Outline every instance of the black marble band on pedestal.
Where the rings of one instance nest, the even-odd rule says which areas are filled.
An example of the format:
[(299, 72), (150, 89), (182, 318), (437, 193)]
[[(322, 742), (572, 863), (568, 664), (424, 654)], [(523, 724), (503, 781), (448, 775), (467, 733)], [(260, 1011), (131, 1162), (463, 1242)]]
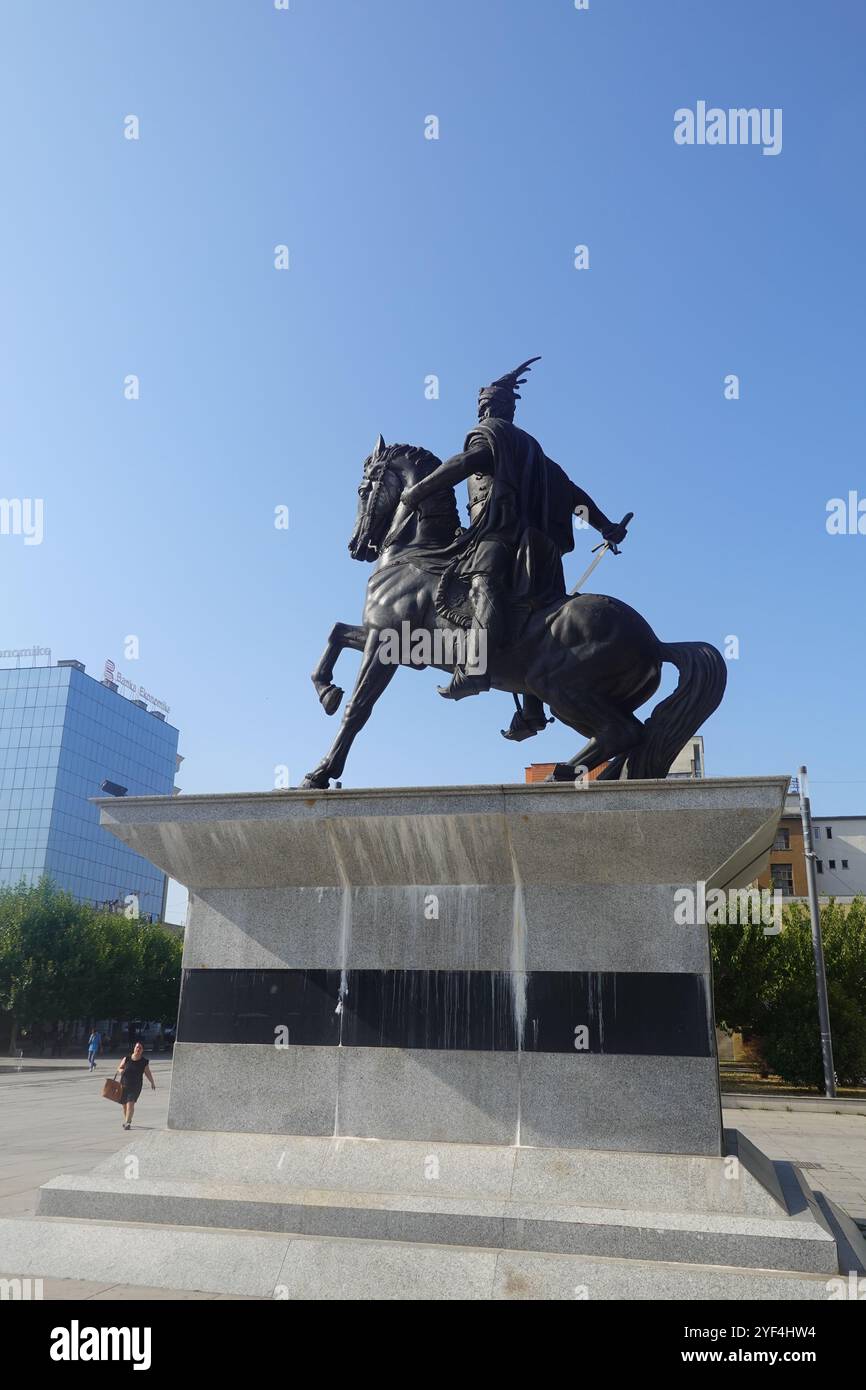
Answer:
[(339, 970), (274, 969), (196, 969), (184, 971), (177, 1034), (178, 1043), (273, 1044), (278, 1038), (287, 1046), (332, 1046), (512, 1052), (571, 1053), (712, 1057), (711, 1017), (705, 977), (700, 974), (652, 972), (531, 972), (525, 975), (525, 1021), (522, 1040), (518, 1039), (516, 996), (521, 980), (506, 972), (441, 970), (350, 970), (344, 977)]

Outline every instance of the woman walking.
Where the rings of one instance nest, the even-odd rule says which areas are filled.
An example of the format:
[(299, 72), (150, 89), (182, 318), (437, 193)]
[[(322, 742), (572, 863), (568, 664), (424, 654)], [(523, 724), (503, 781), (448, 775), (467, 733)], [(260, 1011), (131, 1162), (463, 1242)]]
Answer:
[(140, 1095), (144, 1076), (150, 1081), (151, 1088), (155, 1091), (155, 1083), (149, 1068), (149, 1060), (144, 1056), (143, 1045), (137, 1041), (131, 1053), (124, 1056), (120, 1064), (119, 1071), (122, 1089), (121, 1101), (123, 1108), (123, 1118), (122, 1127), (126, 1130), (130, 1130), (135, 1107)]

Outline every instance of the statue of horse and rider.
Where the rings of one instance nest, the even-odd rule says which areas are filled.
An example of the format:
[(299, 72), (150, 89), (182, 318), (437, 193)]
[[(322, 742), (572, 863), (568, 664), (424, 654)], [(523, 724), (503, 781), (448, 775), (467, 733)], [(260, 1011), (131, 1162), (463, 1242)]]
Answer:
[[(705, 642), (661, 643), (642, 616), (622, 601), (604, 595), (567, 593), (561, 557), (574, 548), (574, 517), (595, 528), (615, 554), (625, 537), (627, 520), (613, 524), (532, 437), (513, 423), (517, 399), (534, 357), (479, 392), (478, 419), (461, 452), (444, 463), (421, 447), (379, 441), (364, 464), (350, 555), (359, 561), (378, 562), (368, 585), (361, 625), (336, 623), (312, 679), (325, 713), (334, 714), (344, 693), (332, 683), (336, 659), (346, 647), (363, 652), (361, 666), (337, 736), (327, 755), (302, 783), (304, 788), (324, 788), (341, 776), (351, 745), (399, 666), (432, 666), (451, 672), (451, 681), (438, 693), (454, 701), (495, 688), (513, 694), (517, 708), (505, 737), (517, 741), (536, 735), (548, 723), (543, 707), (589, 740), (572, 760), (553, 769), (556, 780), (572, 780), (605, 765), (598, 779), (665, 777), (678, 752), (722, 701), (727, 671), (719, 650)], [(663, 662), (673, 662), (680, 676), (676, 689), (642, 722), (633, 713), (658, 690)], [(453, 488), (465, 479), (469, 495), (469, 527), (461, 528)], [(438, 641), (398, 643), (393, 634), (406, 633)]]

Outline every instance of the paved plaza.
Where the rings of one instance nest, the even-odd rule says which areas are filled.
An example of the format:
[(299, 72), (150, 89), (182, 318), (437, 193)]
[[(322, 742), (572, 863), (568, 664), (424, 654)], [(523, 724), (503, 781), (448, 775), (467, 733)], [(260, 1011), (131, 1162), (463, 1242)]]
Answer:
[[(19, 1070), (4, 1070), (17, 1064), (0, 1058), (0, 1114), (2, 1118), (2, 1143), (0, 1147), (0, 1217), (25, 1217), (36, 1212), (39, 1185), (60, 1174), (85, 1172), (129, 1142), (120, 1124), (121, 1108), (101, 1098), (102, 1081), (113, 1073), (114, 1062), (102, 1058), (91, 1076), (83, 1059), (26, 1059)], [(812, 1188), (823, 1191), (861, 1223), (866, 1225), (866, 1115), (746, 1109), (736, 1108), (724, 1111), (725, 1126), (736, 1127), (771, 1157), (800, 1163)], [(137, 1298), (225, 1299), (231, 1296), (142, 1288), (134, 1283), (135, 1241), (130, 1241), (130, 1282), (122, 1286), (45, 1278), (44, 1297), (103, 1300)], [(172, 1060), (157, 1057), (150, 1062), (157, 1089), (144, 1088), (132, 1132), (165, 1128)], [(0, 1275), (11, 1276), (17, 1272), (0, 1269)]]
[(165, 1059), (151, 1058), (151, 1069), (157, 1088), (154, 1093), (145, 1081), (130, 1136), (121, 1129), (122, 1107), (101, 1097), (103, 1081), (114, 1074), (115, 1060), (100, 1059), (94, 1074), (89, 1073), (85, 1059), (25, 1059), (21, 1071), (5, 1071), (15, 1063), (0, 1057), (0, 1113), (2, 1117), (2, 1139), (0, 1143), (0, 1217), (18, 1216), (35, 1212), (40, 1185), (59, 1174), (85, 1172), (125, 1145), (136, 1130), (165, 1128), (172, 1060), (168, 1054)]

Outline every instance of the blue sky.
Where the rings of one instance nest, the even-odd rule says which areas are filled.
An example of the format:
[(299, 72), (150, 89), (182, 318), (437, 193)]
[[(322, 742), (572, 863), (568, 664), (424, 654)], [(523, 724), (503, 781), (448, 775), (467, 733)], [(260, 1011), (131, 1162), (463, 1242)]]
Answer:
[[(271, 788), (277, 763), (297, 780), (326, 752), (337, 726), (321, 712), (308, 676), (334, 620), (356, 621), (369, 571), (347, 557), (361, 463), (378, 433), (450, 455), (473, 422), (477, 387), (540, 352), (517, 417), (610, 515), (637, 514), (622, 554), (596, 571), (597, 587), (637, 606), (665, 641), (740, 638), (724, 705), (703, 730), (711, 775), (778, 773), (809, 763), (815, 808), (825, 815), (864, 811), (862, 715), (865, 536), (828, 536), (826, 502), (865, 489), (862, 270), (865, 10), (847, 0), (593, 1), (584, 13), (569, 0), (293, 0), (287, 13), (262, 0), (77, 5), (16, 1), (0, 19), (3, 216), (1, 225), (3, 494), (45, 499), (43, 544), (0, 535), (4, 599), (0, 647), (46, 644), (100, 676), (106, 655), (123, 664), (124, 637), (140, 638), (139, 681), (170, 704), (186, 759), (179, 781), (185, 792)], [(518, 747), (498, 737), (512, 710), (503, 693), (450, 706), (435, 695), (436, 673), (399, 673), (350, 756), (346, 786), (522, 780), (524, 763), (570, 757), (581, 740), (560, 725)], [(673, 112), (696, 103), (783, 109), (783, 150), (676, 145)], [(584, 532), (566, 572), (575, 581), (596, 538)], [(336, 678), (350, 685), (358, 657), (344, 654)], [(590, 246), (590, 270), (573, 269), (575, 244)], [(290, 246), (291, 269), (272, 268), (276, 244)], [(290, 505), (289, 531), (273, 528), (274, 506)], [(740, 400), (724, 399), (725, 374), (740, 376)], [(123, 380), (139, 375), (140, 400), (124, 400)], [(440, 399), (425, 400), (424, 378), (440, 376)], [(140, 140), (123, 138), (127, 115), (140, 118)], [(429, 114), (440, 119), (439, 140), (423, 138)]]

